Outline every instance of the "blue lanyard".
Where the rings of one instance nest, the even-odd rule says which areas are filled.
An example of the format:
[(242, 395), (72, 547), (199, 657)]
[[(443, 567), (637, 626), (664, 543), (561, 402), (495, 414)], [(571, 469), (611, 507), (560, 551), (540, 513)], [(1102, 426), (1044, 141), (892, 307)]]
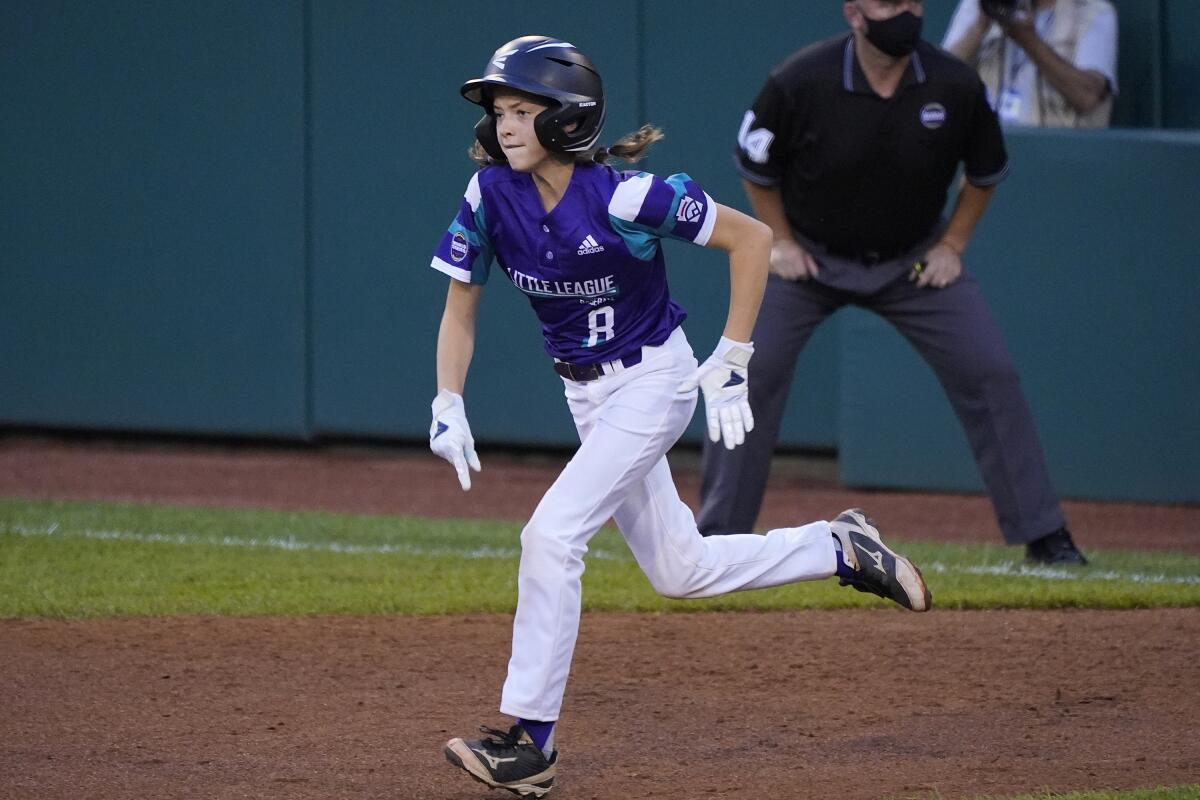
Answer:
[[(1021, 69), (1029, 59), (1022, 47), (1014, 46), (1010, 55), (1012, 55), (1007, 83), (1009, 87), (1015, 86), (1017, 77)], [(1052, 27), (1055, 11), (1052, 7), (1044, 16), (1040, 12), (1035, 18), (1035, 31), (1044, 39)]]

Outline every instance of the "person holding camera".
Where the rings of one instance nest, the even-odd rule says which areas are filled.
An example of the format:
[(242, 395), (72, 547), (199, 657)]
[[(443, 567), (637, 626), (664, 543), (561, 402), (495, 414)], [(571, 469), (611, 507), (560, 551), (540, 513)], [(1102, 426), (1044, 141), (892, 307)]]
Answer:
[(1117, 14), (1109, 0), (961, 0), (943, 42), (943, 47), (977, 69), (987, 87), (1001, 121), (1007, 124), (1052, 127), (1108, 127), (1116, 90)]
[[(1045, 463), (1033, 419), (1004, 339), (975, 278), (963, 269), (962, 259), (976, 225), (1009, 167), (1001, 127), (976, 70), (922, 39), (923, 4), (918, 0), (844, 0), (841, 11), (851, 31), (795, 52), (772, 71), (741, 123), (734, 158), (755, 215), (772, 229), (771, 272), (752, 338), (757, 349), (748, 396), (755, 424), (742, 445), (731, 451), (705, 440), (699, 528), (706, 535), (752, 531), (757, 519), (797, 358), (817, 326), (840, 308), (853, 304), (878, 314), (895, 326), (933, 369), (964, 428), (1006, 542), (1024, 546), (1027, 560), (1040, 564), (1086, 564), (1069, 533)], [(871, 375), (843, 375), (857, 392), (887, 392)], [(958, 193), (949, 217), (942, 216), (952, 188)], [(830, 390), (818, 380), (813, 390)], [(961, 165), (965, 179), (954, 180)]]

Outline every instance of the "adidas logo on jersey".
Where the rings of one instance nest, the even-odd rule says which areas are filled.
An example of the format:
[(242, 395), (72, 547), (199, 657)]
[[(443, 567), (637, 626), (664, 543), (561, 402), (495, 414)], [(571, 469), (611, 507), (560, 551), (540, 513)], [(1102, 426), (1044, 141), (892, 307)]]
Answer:
[(590, 233), (581, 243), (577, 251), (577, 255), (583, 255), (601, 252), (605, 250), (604, 246), (599, 244)]

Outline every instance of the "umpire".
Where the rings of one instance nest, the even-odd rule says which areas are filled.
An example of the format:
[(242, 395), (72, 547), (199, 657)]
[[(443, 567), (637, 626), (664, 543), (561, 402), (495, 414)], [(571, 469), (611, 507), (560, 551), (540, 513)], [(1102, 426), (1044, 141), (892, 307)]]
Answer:
[[(920, 0), (846, 0), (842, 12), (853, 32), (809, 46), (792, 55), (771, 73), (739, 129), (736, 163), (755, 214), (774, 231), (770, 278), (754, 335), (756, 353), (749, 397), (756, 424), (745, 445), (730, 451), (705, 441), (700, 530), (706, 534), (753, 530), (760, 508), (785, 402), (799, 354), (818, 324), (847, 303), (870, 309), (895, 325), (934, 370), (964, 428), (1006, 542), (1026, 545), (1027, 560), (1048, 564), (1085, 564), (1085, 559), (1073, 543), (1048, 474), (1030, 412), (1001, 333), (974, 278), (963, 270), (961, 257), (1008, 164), (1000, 127), (975, 70), (920, 38), (923, 9)], [(961, 161), (965, 172), (950, 219), (943, 218), (948, 191)], [(867, 391), (881, 391), (867, 376), (846, 376)]]

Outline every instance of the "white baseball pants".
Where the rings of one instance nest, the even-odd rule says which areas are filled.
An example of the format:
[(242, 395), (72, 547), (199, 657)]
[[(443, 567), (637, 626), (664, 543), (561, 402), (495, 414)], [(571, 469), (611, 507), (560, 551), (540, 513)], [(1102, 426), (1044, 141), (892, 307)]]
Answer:
[(663, 346), (643, 348), (643, 362), (584, 384), (563, 379), (566, 395), (582, 444), (541, 501), (523, 531), (511, 659), (499, 709), (506, 715), (550, 722), (558, 718), (572, 658), (581, 614), (581, 578), (589, 539), (613, 517), (642, 570), (659, 593), (672, 598), (698, 598), (833, 576), (837, 562), (828, 521), (820, 521), (766, 533), (701, 537), (691, 510), (678, 496), (665, 456), (691, 421), (697, 401), (697, 391), (680, 394), (675, 387), (698, 366), (682, 329), (676, 329)]

